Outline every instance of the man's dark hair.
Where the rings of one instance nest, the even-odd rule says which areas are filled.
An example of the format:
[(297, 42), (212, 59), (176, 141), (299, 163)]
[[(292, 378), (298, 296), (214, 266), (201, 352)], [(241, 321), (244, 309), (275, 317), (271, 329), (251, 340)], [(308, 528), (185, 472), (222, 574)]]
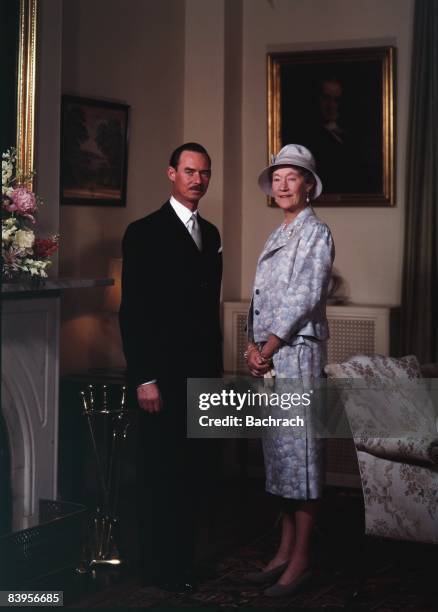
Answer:
[(208, 161), (210, 168), (211, 166), (211, 159), (206, 149), (201, 145), (197, 143), (193, 142), (189, 142), (182, 145), (175, 149), (171, 155), (169, 162), (169, 166), (173, 167), (176, 171), (180, 158), (183, 151), (190, 151), (199, 153), (205, 155)]

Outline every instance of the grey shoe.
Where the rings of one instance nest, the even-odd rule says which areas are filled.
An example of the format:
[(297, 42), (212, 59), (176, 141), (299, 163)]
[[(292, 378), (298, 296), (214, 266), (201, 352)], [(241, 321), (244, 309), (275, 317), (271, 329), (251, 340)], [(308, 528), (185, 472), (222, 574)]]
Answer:
[(283, 597), (293, 595), (305, 582), (309, 580), (312, 575), (311, 571), (305, 571), (294, 579), (294, 580), (286, 585), (276, 584), (268, 588), (264, 591), (264, 595), (268, 597)]
[(280, 577), (287, 567), (289, 562), (286, 562), (272, 569), (267, 571), (263, 571), (251, 572), (244, 575), (243, 579), (254, 584), (259, 585), (266, 585), (273, 582)]

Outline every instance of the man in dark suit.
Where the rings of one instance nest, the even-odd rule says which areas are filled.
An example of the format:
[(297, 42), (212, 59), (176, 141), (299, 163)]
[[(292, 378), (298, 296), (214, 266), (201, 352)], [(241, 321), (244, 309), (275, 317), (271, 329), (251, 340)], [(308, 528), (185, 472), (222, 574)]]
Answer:
[(200, 494), (211, 479), (211, 441), (186, 439), (186, 378), (218, 377), (222, 371), (221, 336), (219, 314), (219, 306), (222, 269), (222, 250), (219, 232), (215, 226), (200, 217), (197, 209), (199, 201), (207, 191), (211, 174), (211, 160), (205, 148), (196, 143), (186, 143), (175, 150), (170, 159), (167, 175), (172, 185), (172, 196), (159, 210), (129, 225), (123, 240), (122, 302), (120, 312), (120, 323), (130, 385), (140, 409), (139, 454), (140, 526), (143, 582), (174, 590), (189, 589), (194, 547), (196, 512), (200, 506)]

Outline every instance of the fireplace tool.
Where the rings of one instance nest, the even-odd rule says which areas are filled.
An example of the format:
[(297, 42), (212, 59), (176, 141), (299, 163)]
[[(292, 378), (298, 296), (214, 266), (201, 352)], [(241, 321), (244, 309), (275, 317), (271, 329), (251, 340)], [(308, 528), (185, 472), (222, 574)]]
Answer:
[[(87, 421), (88, 429), (95, 465), (96, 474), (97, 504), (92, 520), (90, 538), (90, 566), (109, 565), (109, 566), (120, 565), (121, 560), (116, 542), (115, 532), (118, 521), (117, 511), (120, 481), (120, 472), (121, 462), (130, 424), (129, 412), (126, 407), (126, 388), (122, 386), (120, 405), (117, 409), (111, 409), (108, 402), (108, 385), (101, 385), (101, 403), (96, 406), (94, 385), (88, 385), (87, 390), (80, 393), (84, 415)], [(102, 443), (98, 444), (98, 432), (102, 433)]]

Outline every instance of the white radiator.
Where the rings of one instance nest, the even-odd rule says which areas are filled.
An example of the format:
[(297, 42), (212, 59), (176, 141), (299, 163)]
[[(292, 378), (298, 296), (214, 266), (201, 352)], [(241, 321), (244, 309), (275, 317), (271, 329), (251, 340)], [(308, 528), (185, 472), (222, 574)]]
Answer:
[[(328, 344), (328, 363), (345, 361), (355, 354), (375, 354), (388, 355), (390, 338), (390, 308), (381, 306), (329, 306), (327, 310), (330, 332), (330, 338)], [(224, 366), (226, 372), (247, 373), (246, 364), (243, 356), (246, 346), (246, 335), (245, 328), (249, 301), (224, 302), (223, 320), (224, 324)], [(327, 483), (336, 486), (360, 486), (355, 449), (352, 440), (344, 439), (329, 440), (327, 463)]]

